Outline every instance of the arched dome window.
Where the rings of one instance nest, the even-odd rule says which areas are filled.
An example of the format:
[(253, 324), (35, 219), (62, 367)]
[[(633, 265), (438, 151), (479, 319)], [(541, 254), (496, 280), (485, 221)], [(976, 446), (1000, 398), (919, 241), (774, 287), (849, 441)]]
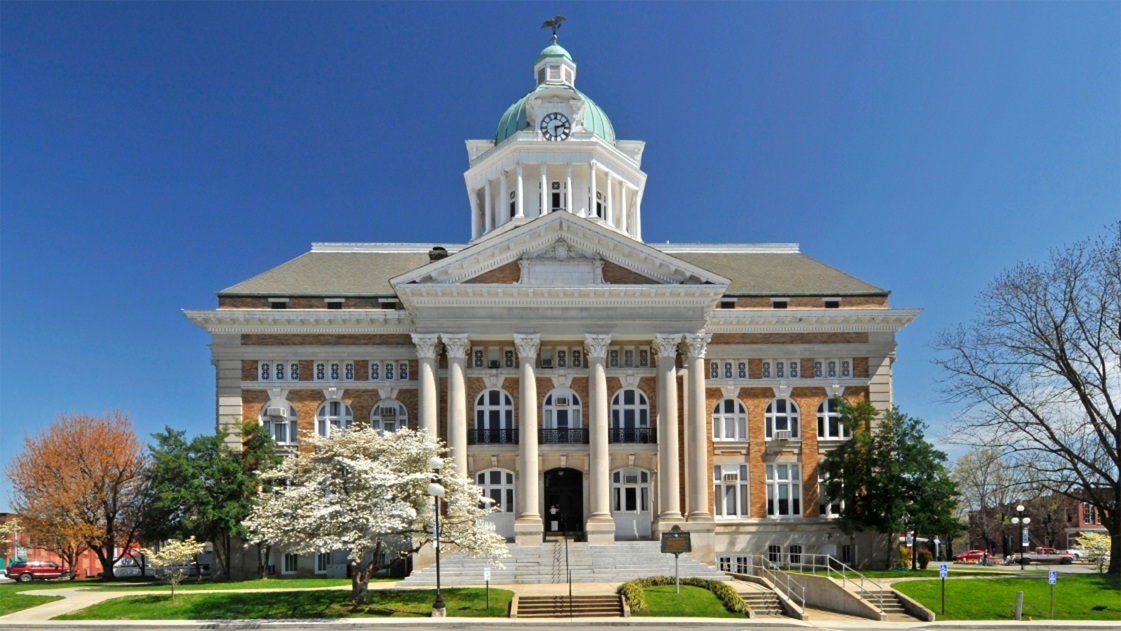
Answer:
[(329, 401), (322, 404), (318, 409), (316, 415), (316, 425), (318, 435), (325, 436), (338, 431), (350, 431), (353, 426), (353, 414), (350, 406), (341, 401)]
[(822, 439), (844, 439), (851, 438), (851, 434), (848, 428), (841, 422), (840, 407), (837, 401), (832, 398), (822, 401), (817, 410), (818, 437)]
[(514, 410), (513, 399), (505, 391), (498, 389), (491, 389), (481, 393), (475, 401), (475, 427), (472, 438), (474, 444), (512, 444), (517, 442), (514, 427)]
[(651, 443), (655, 442), (653, 431), (649, 424), (649, 407), (647, 398), (639, 389), (624, 389), (615, 394), (611, 402), (611, 421), (610, 442), (619, 443)]
[(298, 441), (298, 426), (297, 411), (291, 404), (285, 401), (271, 402), (262, 408), (260, 420), (266, 431), (275, 441), (279, 445), (295, 445)]
[(717, 441), (748, 441), (747, 426), (747, 411), (741, 400), (729, 398), (718, 402), (713, 411), (712, 423), (713, 433), (713, 439)]
[(800, 413), (797, 406), (792, 400), (784, 398), (776, 398), (769, 403), (765, 412), (765, 434), (766, 440), (776, 439), (781, 440), (795, 439), (799, 438)]
[(394, 399), (388, 399), (379, 402), (371, 412), (370, 423), (371, 429), (391, 433), (407, 427), (407, 411), (404, 405)]
[(571, 443), (580, 444), (584, 443), (586, 434), (582, 426), (582, 407), (580, 399), (573, 390), (561, 388), (549, 392), (543, 400), (542, 431), (541, 443)]

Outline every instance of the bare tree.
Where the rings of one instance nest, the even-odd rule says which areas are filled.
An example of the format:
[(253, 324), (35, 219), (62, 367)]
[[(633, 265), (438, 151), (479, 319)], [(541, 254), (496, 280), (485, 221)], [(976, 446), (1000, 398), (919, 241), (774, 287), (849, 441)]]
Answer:
[(1045, 264), (1022, 263), (998, 276), (979, 298), (980, 313), (972, 323), (943, 333), (936, 345), (941, 354), (936, 361), (947, 373), (942, 390), (948, 401), (965, 403), (950, 439), (973, 445), (999, 444), (1005, 447), (1013, 464), (1023, 464), (1034, 487), (1087, 502), (1098, 508), (1112, 540), (1109, 573), (1121, 573), (1121, 454), (1118, 447), (1121, 440), (1121, 222), (1110, 226), (1106, 235), (1054, 251)]
[(999, 539), (1003, 541), (1001, 534), (1005, 515), (1005, 508), (1019, 496), (1023, 488), (1023, 471), (1005, 459), (999, 447), (981, 447), (972, 449), (957, 459), (954, 466), (952, 476), (957, 483), (962, 504), (970, 516), (970, 531), (984, 541), (984, 549), (990, 552), (994, 551), (994, 542)]

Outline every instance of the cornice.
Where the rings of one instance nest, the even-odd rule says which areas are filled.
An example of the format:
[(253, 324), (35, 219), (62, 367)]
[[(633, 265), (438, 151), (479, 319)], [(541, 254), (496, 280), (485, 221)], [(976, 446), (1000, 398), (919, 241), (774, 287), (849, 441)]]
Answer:
[(398, 288), (399, 294), (417, 307), (461, 307), (465, 306), (504, 307), (538, 307), (542, 308), (571, 307), (710, 307), (720, 298), (723, 287), (711, 285), (683, 285), (649, 286), (605, 285), (590, 287), (570, 288), (510, 285), (403, 285)]
[(323, 310), (220, 309), (216, 310), (183, 310), (184, 314), (194, 323), (212, 334), (253, 333), (411, 333), (416, 331), (414, 319), (410, 313), (403, 311), (377, 310)]
[(896, 332), (919, 316), (921, 309), (865, 309), (811, 310), (789, 309), (785, 310), (714, 310), (709, 315), (705, 330), (710, 333), (757, 333), (792, 332)]

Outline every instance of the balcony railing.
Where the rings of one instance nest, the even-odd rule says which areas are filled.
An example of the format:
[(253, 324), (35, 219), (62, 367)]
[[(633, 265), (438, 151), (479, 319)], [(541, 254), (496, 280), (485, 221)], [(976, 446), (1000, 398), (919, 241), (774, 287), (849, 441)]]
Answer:
[(468, 429), (468, 435), (467, 437), (469, 445), (504, 444), (518, 444), (518, 429)]
[(559, 428), (555, 429), (540, 429), (540, 444), (588, 444), (588, 430), (585, 428)]
[(630, 429), (612, 428), (609, 431), (609, 443), (615, 443), (646, 444), (656, 444), (656, 432), (654, 427), (646, 427), (644, 428), (634, 428)]

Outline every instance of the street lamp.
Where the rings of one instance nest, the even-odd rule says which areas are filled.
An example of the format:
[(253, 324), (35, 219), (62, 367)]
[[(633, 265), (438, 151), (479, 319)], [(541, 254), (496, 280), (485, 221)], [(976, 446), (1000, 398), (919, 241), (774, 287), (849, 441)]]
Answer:
[(1021, 571), (1024, 571), (1025, 557), (1024, 559), (1025, 549), (1025, 539), (1027, 538), (1028, 526), (1031, 521), (1030, 517), (1022, 516), (1025, 510), (1024, 505), (1017, 505), (1016, 509), (1017, 513), (1017, 517), (1012, 517), (1010, 521), (1014, 525), (1018, 525), (1022, 524), (1021, 529), (1020, 552), (1020, 559)]
[(432, 617), (446, 617), (446, 606), (442, 598), (441, 589), (440, 563), (439, 528), (440, 499), (445, 496), (445, 489), (440, 483), (441, 479), (439, 474), (444, 461), (438, 457), (431, 457), (427, 463), (429, 468), (434, 471), (433, 482), (428, 485), (428, 494), (434, 498), (434, 524), (433, 535), (436, 560), (436, 596), (433, 606)]

